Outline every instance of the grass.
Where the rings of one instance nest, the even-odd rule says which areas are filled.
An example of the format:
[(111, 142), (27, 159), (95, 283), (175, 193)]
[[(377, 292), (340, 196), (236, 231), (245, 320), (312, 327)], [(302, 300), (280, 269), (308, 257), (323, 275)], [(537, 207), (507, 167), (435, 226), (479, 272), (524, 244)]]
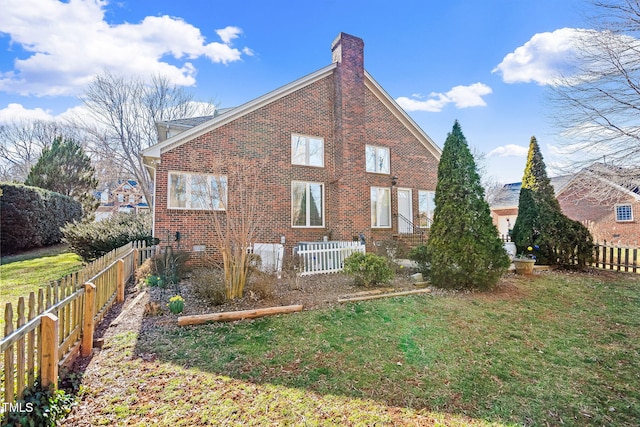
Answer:
[(597, 425), (633, 426), (640, 418), (640, 289), (637, 276), (605, 273), (596, 275), (550, 273), (530, 279), (513, 277), (510, 285), (495, 293), (418, 296), (355, 303), (334, 308), (242, 322), (180, 328), (166, 326), (118, 335), (104, 346), (99, 373), (101, 386), (90, 391), (94, 400), (92, 425), (276, 425)]
[(66, 245), (57, 245), (52, 247), (38, 249), (17, 255), (2, 257), (0, 268), (0, 307), (2, 311), (0, 318), (0, 325), (4, 325), (4, 310), (6, 302), (11, 302), (14, 309), (15, 314), (19, 297), (23, 296), (27, 298), (30, 292), (35, 291), (52, 281), (57, 280), (82, 268), (82, 262), (80, 256), (69, 252)]

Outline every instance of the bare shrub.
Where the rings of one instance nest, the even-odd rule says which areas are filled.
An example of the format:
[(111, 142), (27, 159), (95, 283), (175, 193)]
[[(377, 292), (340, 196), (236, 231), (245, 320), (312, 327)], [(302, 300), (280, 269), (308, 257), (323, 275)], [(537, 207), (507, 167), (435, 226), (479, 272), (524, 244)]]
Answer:
[(191, 275), (191, 281), (194, 293), (201, 298), (215, 306), (223, 304), (226, 300), (225, 281), (224, 272), (218, 268), (202, 268), (193, 271)]
[(296, 256), (291, 256), (289, 257), (285, 257), (281, 274), (282, 280), (289, 284), (289, 290), (300, 290), (302, 289), (300, 273), (300, 257)]
[(272, 296), (278, 280), (275, 273), (265, 272), (258, 270), (252, 272), (249, 282), (248, 290), (251, 296), (256, 299), (268, 299)]

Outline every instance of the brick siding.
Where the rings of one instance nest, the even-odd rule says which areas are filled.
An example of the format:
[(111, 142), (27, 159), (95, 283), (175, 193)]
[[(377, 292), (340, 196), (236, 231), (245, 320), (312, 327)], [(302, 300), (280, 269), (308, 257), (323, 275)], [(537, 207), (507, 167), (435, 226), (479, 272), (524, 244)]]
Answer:
[[(562, 191), (558, 198), (561, 207), (564, 214), (573, 219), (581, 222), (588, 227), (595, 241), (601, 243), (605, 241), (609, 243), (636, 246), (640, 243), (640, 202), (631, 195), (613, 189), (608, 199), (601, 201), (583, 197), (582, 193), (573, 186)], [(631, 204), (633, 213), (633, 221), (627, 222), (616, 221), (615, 204)]]
[[(156, 174), (155, 209), (155, 234), (164, 244), (172, 243), (176, 230), (181, 232), (181, 247), (189, 250), (193, 245), (205, 245), (208, 249), (213, 236), (208, 212), (167, 209), (167, 180), (169, 171), (221, 174), (230, 173), (226, 165), (239, 161), (246, 163), (245, 172), (256, 176), (255, 185), (268, 197), (263, 210), (265, 214), (259, 229), (258, 242), (279, 242), (284, 235), (288, 250), (300, 241), (320, 241), (325, 235), (331, 240), (349, 240), (363, 232), (368, 241), (390, 239), (397, 229), (397, 221), (393, 217), (393, 229), (371, 229), (370, 186), (391, 187), (391, 176), (398, 176), (397, 187), (411, 188), (414, 217), (418, 215), (418, 190), (436, 191), (438, 161), (365, 85), (362, 40), (342, 33), (333, 50), (334, 55), (342, 55), (332, 75), (297, 90), (235, 120), (163, 153)], [(291, 224), (291, 184), (293, 180), (324, 183), (325, 228), (294, 228)], [(320, 137), (324, 138), (324, 167), (291, 165), (291, 133)], [(389, 147), (391, 171), (389, 175), (366, 173), (365, 144)], [(229, 184), (228, 198), (234, 198), (233, 186), (238, 177), (228, 176)], [(397, 213), (396, 188), (392, 192), (392, 213)], [(263, 158), (269, 159), (265, 169), (258, 166)]]

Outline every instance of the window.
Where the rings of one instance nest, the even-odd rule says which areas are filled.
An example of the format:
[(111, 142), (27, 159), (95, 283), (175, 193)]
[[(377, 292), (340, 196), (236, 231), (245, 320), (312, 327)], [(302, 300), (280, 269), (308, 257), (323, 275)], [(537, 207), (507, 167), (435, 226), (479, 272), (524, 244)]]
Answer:
[(430, 228), (432, 223), (434, 210), (435, 206), (435, 192), (431, 191), (418, 191), (419, 202), (419, 226), (423, 228)]
[(371, 223), (373, 228), (391, 228), (391, 194), (389, 188), (375, 187), (371, 187)]
[(292, 227), (324, 227), (324, 183), (304, 182), (292, 181)]
[(624, 222), (633, 221), (632, 204), (622, 204), (620, 205), (616, 205), (615, 208), (616, 217), (616, 221), (620, 222)]
[(389, 174), (390, 170), (389, 160), (390, 156), (389, 152), (389, 148), (366, 145), (366, 172)]
[(172, 209), (214, 210), (225, 210), (227, 194), (227, 180), (226, 176), (219, 176), (203, 174), (195, 174), (179, 172), (169, 172), (168, 207)]
[(311, 166), (322, 167), (324, 166), (324, 140), (321, 138), (292, 134), (291, 140), (292, 152), (292, 164)]

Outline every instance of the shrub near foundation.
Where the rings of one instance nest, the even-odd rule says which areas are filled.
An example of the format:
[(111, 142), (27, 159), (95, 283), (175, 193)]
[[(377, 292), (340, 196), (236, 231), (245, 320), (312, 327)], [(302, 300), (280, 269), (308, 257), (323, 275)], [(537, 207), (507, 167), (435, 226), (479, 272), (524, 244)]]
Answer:
[(386, 259), (380, 256), (373, 254), (354, 253), (345, 259), (344, 264), (344, 273), (354, 277), (357, 284), (367, 287), (378, 284), (388, 283), (394, 278), (394, 272), (389, 266)]
[(190, 278), (194, 292), (201, 298), (206, 301), (215, 306), (223, 304), (226, 300), (224, 278), (224, 274), (221, 269), (205, 268), (192, 271), (191, 278)]

